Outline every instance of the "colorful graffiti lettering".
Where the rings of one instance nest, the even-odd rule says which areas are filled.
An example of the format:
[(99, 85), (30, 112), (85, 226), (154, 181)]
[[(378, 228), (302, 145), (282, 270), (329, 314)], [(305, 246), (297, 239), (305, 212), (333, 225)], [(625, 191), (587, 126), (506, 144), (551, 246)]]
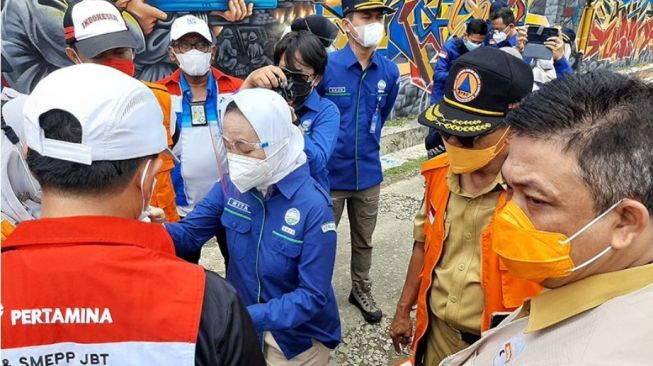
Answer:
[(588, 43), (585, 53), (585, 58), (591, 58), (597, 56), (599, 60), (613, 61), (628, 58), (637, 60), (643, 52), (653, 47), (653, 0), (631, 1), (600, 0), (594, 5), (595, 11), (590, 30)]
[[(426, 89), (430, 87), (433, 73), (433, 56), (437, 54), (448, 38), (452, 36), (458, 36), (465, 32), (465, 23), (472, 18), (484, 19), (488, 18), (491, 2), (487, 0), (441, 0), (437, 1), (413, 0), (398, 0), (390, 4), (398, 10), (389, 23), (389, 32), (390, 38), (387, 50), (387, 56), (394, 60), (404, 59), (409, 63), (410, 75), (413, 83), (421, 88)], [(525, 18), (528, 5), (522, 0), (513, 0), (508, 3), (520, 21)]]
[[(341, 13), (341, 0), (246, 0), (257, 3), (253, 15), (235, 23), (224, 10), (227, 2), (223, 0), (110, 0), (123, 11), (132, 31), (141, 43), (136, 55), (137, 77), (147, 80), (157, 80), (171, 73), (176, 67), (168, 58), (169, 30), (174, 19), (190, 11), (207, 21), (217, 41), (216, 66), (229, 74), (243, 78), (255, 69), (271, 63), (274, 45), (295, 18), (315, 13), (330, 17), (338, 26), (341, 20), (320, 4), (325, 4)], [(417, 101), (426, 98), (431, 86), (435, 57), (448, 39), (462, 34), (468, 21), (473, 18), (487, 19), (492, 0), (384, 0), (398, 12), (386, 18), (387, 37), (381, 43), (379, 51), (397, 63), (403, 76), (400, 97), (405, 94), (406, 98), (396, 109), (405, 109), (407, 115), (415, 112)], [(64, 52), (62, 18), (70, 0), (2, 0), (0, 4), (2, 8), (2, 54), (12, 64), (14, 72), (2, 74), (11, 86), (27, 94), (42, 77), (59, 68), (73, 63)], [(581, 71), (600, 66), (634, 64), (653, 60), (653, 0), (595, 0), (593, 6), (595, 10), (591, 24), (588, 41), (581, 64)], [(585, 0), (507, 0), (521, 23), (533, 13), (546, 15), (550, 23), (578, 29)], [(335, 42), (336, 48), (344, 47), (348, 37), (342, 32)]]

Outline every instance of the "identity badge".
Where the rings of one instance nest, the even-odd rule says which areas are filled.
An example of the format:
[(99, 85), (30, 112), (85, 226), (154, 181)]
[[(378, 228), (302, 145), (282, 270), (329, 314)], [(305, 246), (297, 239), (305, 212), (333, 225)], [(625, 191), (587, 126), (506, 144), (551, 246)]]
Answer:
[(191, 104), (191, 122), (193, 126), (203, 126), (207, 125), (207, 122), (204, 102), (195, 102)]

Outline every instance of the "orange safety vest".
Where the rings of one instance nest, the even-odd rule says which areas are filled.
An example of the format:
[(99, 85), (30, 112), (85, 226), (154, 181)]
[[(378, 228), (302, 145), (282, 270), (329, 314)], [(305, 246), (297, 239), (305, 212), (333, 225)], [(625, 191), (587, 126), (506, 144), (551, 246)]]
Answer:
[(4, 242), (7, 237), (15, 230), (15, 226), (9, 221), (4, 219), (1, 222), (1, 240), (0, 242)]
[[(157, 175), (157, 182), (150, 203), (151, 206), (162, 208), (168, 222), (175, 222), (180, 220), (177, 210), (175, 200), (176, 196), (171, 177), (171, 172), (175, 166), (174, 160), (170, 157), (164, 154), (160, 154), (159, 158), (162, 160), (163, 164), (161, 169)], [(161, 107), (163, 114), (163, 123), (166, 129), (168, 146), (172, 147), (173, 143), (171, 131), (171, 123), (170, 119), (172, 108), (171, 96), (167, 89), (164, 85), (143, 81), (144, 84), (149, 87), (157, 99)]]
[[(427, 331), (429, 318), (428, 311), (428, 299), (433, 280), (433, 272), (440, 259), (444, 245), (445, 215), (450, 193), (447, 181), (449, 163), (446, 153), (422, 163), (422, 173), (426, 180), (425, 196), (426, 214), (424, 226), (425, 238), (423, 267), (421, 271), (417, 304), (416, 323), (416, 332), (413, 344), (413, 353), (416, 354), (419, 343), (424, 337)], [(508, 272), (493, 248), (493, 218), (481, 237), (481, 283), (484, 293), (484, 310), (482, 316), (481, 331), (489, 330), (493, 314), (509, 312), (522, 305), (525, 300), (538, 294), (541, 290), (541, 286), (535, 283), (514, 277)], [(500, 197), (495, 214), (506, 204), (506, 196), (504, 191)]]
[(194, 363), (205, 289), (205, 271), (176, 258), (172, 240), (163, 226), (115, 217), (87, 217), (38, 219), (22, 222), (11, 236), (2, 243), (2, 262), (1, 277), (3, 314), (1, 343), (3, 364), (20, 365), (53, 365), (62, 364), (119, 365), (130, 364), (153, 365), (189, 365)]

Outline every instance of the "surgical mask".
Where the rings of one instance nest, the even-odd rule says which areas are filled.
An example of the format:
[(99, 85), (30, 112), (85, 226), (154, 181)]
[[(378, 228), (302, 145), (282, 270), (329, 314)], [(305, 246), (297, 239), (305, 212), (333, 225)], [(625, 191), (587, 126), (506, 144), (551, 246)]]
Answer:
[(257, 186), (263, 184), (265, 180), (272, 176), (272, 168), (267, 159), (259, 159), (233, 153), (228, 153), (227, 156), (229, 167), (229, 173), (231, 181), (241, 193), (245, 193)]
[(554, 70), (554, 61), (551, 59), (538, 59), (536, 62), (536, 66), (545, 71), (552, 70)]
[(118, 70), (132, 77), (135, 75), (135, 65), (133, 59), (111, 58), (106, 58), (101, 61), (101, 64)]
[(443, 141), (448, 157), (450, 165), (450, 169), (453, 173), (460, 174), (469, 173), (477, 170), (485, 166), (497, 156), (503, 149), (506, 145), (505, 140), (510, 129), (507, 129), (497, 143), (494, 145), (484, 149), (468, 149), (458, 147), (448, 144), (444, 138)]
[(464, 42), (464, 44), (468, 50), (468, 51), (472, 51), (476, 49), (482, 45), (472, 42), (467, 39), (465, 39)]
[(565, 43), (564, 46), (564, 55), (567, 60), (570, 60), (571, 54), (571, 46), (569, 44)]
[(193, 76), (202, 76), (208, 73), (210, 69), (211, 57), (211, 52), (202, 52), (196, 49), (192, 49), (187, 52), (178, 54), (176, 52), (175, 55), (178, 59), (180, 68), (187, 74)]
[(382, 23), (378, 22), (374, 22), (363, 26), (353, 26), (358, 34), (358, 37), (353, 37), (355, 41), (365, 48), (374, 48), (378, 46), (381, 41), (384, 34), (384, 28)]
[(495, 30), (492, 37), (496, 44), (497, 43), (498, 44), (503, 42), (507, 39), (507, 35), (505, 32), (501, 31)]
[(227, 153), (227, 157), (230, 180), (241, 193), (245, 193), (254, 188), (258, 188), (265, 187), (267, 180), (273, 176), (275, 167), (272, 163), (273, 157), (280, 153), (288, 143), (288, 139), (281, 141), (276, 151), (270, 154), (264, 159), (259, 159), (233, 153)]
[(515, 276), (539, 283), (546, 279), (564, 277), (587, 266), (600, 258), (611, 250), (611, 245), (588, 260), (578, 265), (575, 264), (570, 255), (571, 249), (571, 242), (617, 207), (624, 200), (620, 200), (570, 237), (568, 237), (561, 233), (541, 231), (536, 229), (526, 214), (512, 201), (508, 203), (496, 217), (494, 235), (496, 239), (494, 249), (510, 272)]
[(153, 180), (152, 185), (150, 190), (150, 194), (148, 198), (145, 197), (145, 191), (144, 186), (145, 182), (152, 160), (148, 160), (141, 176), (140, 181), (141, 192), (142, 200), (142, 208), (141, 213), (138, 218), (139, 221), (149, 222), (149, 211), (150, 203), (157, 181), (156, 177)]

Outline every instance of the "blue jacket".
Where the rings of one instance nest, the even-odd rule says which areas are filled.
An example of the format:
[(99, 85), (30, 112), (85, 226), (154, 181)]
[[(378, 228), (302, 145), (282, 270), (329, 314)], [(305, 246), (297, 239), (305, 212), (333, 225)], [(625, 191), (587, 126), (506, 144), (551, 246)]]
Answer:
[(438, 55), (438, 58), (434, 70), (433, 84), (431, 98), (431, 104), (437, 103), (443, 98), (446, 81), (450, 68), (455, 60), (464, 54), (468, 52), (467, 48), (462, 37), (453, 37), (447, 40)]
[(554, 61), (554, 67), (556, 71), (556, 77), (559, 79), (563, 78), (567, 75), (571, 75), (574, 73), (573, 70), (566, 57), (562, 57), (559, 61)]
[(327, 164), (335, 148), (339, 130), (340, 120), (340, 113), (335, 105), (327, 99), (320, 96), (314, 89), (301, 106), (297, 108), (297, 115), (304, 130), (305, 152), (307, 156), (311, 175), (328, 193), (330, 191)]
[(221, 183), (216, 183), (210, 192), (184, 220), (165, 225), (173, 240), (178, 254), (197, 250), (221, 228), (226, 230), (228, 248), (231, 256), (226, 278), (234, 287), (247, 307), (262, 342), (263, 331), (270, 331), (288, 359), (292, 358), (310, 348), (314, 339), (331, 348), (336, 347), (341, 338), (340, 318), (334, 293), (331, 283), (336, 253), (336, 229), (329, 196), (310, 175), (308, 165), (304, 164), (275, 185), (276, 192), (265, 199), (255, 188), (242, 195), (227, 179), (226, 192)]
[(395, 63), (375, 51), (367, 68), (364, 71), (348, 43), (343, 49), (330, 53), (327, 68), (323, 80), (317, 88), (318, 92), (335, 103), (340, 112), (340, 124), (338, 138), (334, 153), (328, 164), (330, 188), (336, 190), (359, 191), (380, 184), (383, 180), (380, 157), (380, 144), (381, 130), (392, 109), (398, 93), (399, 71)]

